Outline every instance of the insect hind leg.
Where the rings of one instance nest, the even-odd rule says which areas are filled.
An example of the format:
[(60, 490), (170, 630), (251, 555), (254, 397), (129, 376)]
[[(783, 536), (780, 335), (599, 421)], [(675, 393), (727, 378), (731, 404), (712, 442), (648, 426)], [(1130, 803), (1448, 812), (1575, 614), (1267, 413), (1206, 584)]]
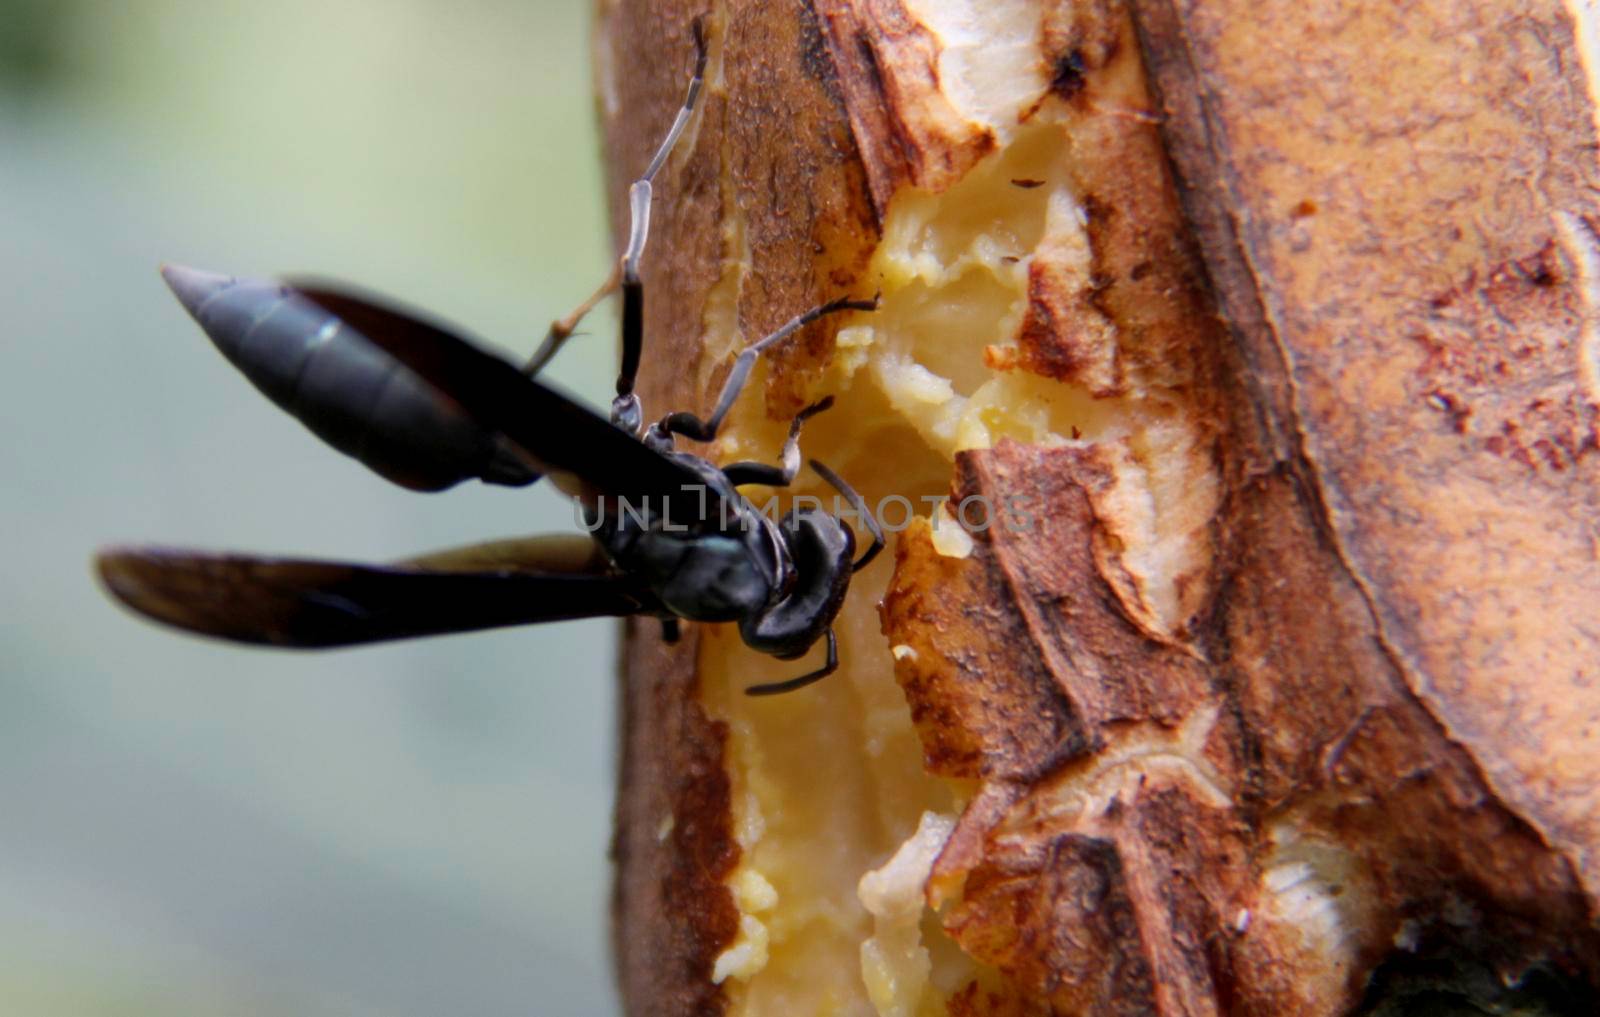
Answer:
[(733, 485), (756, 484), (775, 487), (786, 487), (792, 482), (800, 469), (799, 438), (803, 424), (811, 417), (830, 408), (833, 403), (833, 396), (828, 396), (800, 411), (792, 421), (787, 439), (780, 454), (780, 466), (752, 461), (740, 461), (724, 467), (722, 471)]
[(574, 333), (581, 320), (611, 293), (621, 287), (624, 300), (622, 329), (623, 359), (617, 382), (612, 418), (636, 433), (642, 417), (633, 388), (643, 348), (643, 288), (638, 268), (648, 237), (654, 175), (661, 169), (692, 115), (703, 83), (707, 57), (707, 49), (702, 18), (696, 18), (692, 26), (697, 55), (696, 63), (683, 104), (643, 175), (629, 189), (630, 227), (628, 246), (602, 285), (567, 316), (553, 322), (542, 343), (523, 368), (525, 374), (535, 376), (549, 363)]
[(566, 316), (553, 322), (540, 346), (523, 367), (523, 372), (530, 377), (536, 377), (574, 334), (579, 322), (603, 300), (618, 289), (621, 279), (621, 261), (615, 264), (604, 282), (583, 302)]
[(642, 413), (634, 387), (643, 348), (643, 286), (639, 268), (648, 237), (654, 176), (664, 164), (692, 115), (703, 83), (707, 59), (707, 49), (702, 18), (696, 18), (692, 26), (697, 55), (695, 68), (682, 106), (645, 172), (629, 188), (630, 225), (629, 242), (619, 263), (623, 298), (622, 329), (622, 363), (617, 380), (612, 412), (613, 421), (636, 432), (642, 421)]

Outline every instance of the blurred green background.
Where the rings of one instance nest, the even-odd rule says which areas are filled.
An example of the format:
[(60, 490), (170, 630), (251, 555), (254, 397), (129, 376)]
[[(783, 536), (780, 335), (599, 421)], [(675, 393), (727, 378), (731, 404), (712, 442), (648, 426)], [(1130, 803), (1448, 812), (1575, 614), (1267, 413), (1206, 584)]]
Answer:
[[(468, 487), (429, 497), (401, 491), (327, 449), (261, 398), (215, 354), (159, 283), (162, 259), (244, 274), (309, 271), (352, 280), (430, 309), (521, 354), (603, 275), (607, 257), (583, 0), (345, 0), (332, 4), (214, 0), (0, 0), (0, 400), (6, 424), (0, 469), (0, 1013), (38, 1015), (578, 1015), (616, 1010), (605, 946), (613, 734), (614, 629), (606, 622), (561, 625), (318, 655), (249, 651), (177, 636), (133, 620), (105, 600), (89, 577), (89, 554), (100, 543), (142, 541), (380, 560), (454, 543), (572, 526), (570, 508), (551, 493)], [(614, 320), (602, 313), (553, 373), (598, 404), (614, 369)]]

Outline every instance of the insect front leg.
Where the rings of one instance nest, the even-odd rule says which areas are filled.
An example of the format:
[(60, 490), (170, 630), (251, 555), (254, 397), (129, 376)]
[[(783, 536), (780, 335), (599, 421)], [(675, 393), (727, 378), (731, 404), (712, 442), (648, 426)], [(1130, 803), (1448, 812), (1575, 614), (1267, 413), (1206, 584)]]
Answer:
[(822, 667), (792, 679), (778, 682), (761, 684), (749, 687), (745, 691), (747, 695), (756, 696), (776, 695), (800, 689), (823, 679), (836, 671), (839, 663), (836, 634), (831, 627), (826, 630), (826, 661)]
[(804, 422), (811, 417), (831, 407), (834, 399), (830, 396), (805, 408), (794, 418), (780, 456), (780, 465), (776, 466), (754, 461), (739, 461), (722, 468), (722, 472), (733, 485), (758, 484), (774, 487), (783, 487), (789, 485), (798, 473), (800, 465), (799, 436)]
[(816, 459), (808, 462), (817, 473), (846, 499), (873, 537), (871, 545), (852, 566), (851, 571), (857, 572), (864, 568), (880, 553), (886, 542), (882, 528), (860, 494), (841, 477)]

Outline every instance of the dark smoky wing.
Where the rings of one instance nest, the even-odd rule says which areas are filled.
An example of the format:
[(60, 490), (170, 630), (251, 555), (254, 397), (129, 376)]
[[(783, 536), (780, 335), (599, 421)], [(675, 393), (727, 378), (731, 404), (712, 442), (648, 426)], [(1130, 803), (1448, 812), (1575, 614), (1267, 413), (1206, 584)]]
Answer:
[(595, 617), (662, 613), (655, 598), (630, 578), (607, 573), (504, 571), (456, 571), (153, 549), (117, 549), (100, 554), (96, 563), (102, 583), (122, 603), (150, 619), (198, 634), (244, 643), (299, 648), (327, 648), (517, 625)]
[(480, 349), (451, 330), (363, 295), (316, 281), (296, 281), (296, 290), (332, 313), (458, 404), (484, 427), (501, 433), (568, 492), (646, 500), (674, 497), (673, 517), (685, 520), (702, 513), (714, 518), (718, 506), (716, 492), (702, 492), (702, 479), (668, 457), (655, 452), (587, 408), (527, 376), (510, 363)]

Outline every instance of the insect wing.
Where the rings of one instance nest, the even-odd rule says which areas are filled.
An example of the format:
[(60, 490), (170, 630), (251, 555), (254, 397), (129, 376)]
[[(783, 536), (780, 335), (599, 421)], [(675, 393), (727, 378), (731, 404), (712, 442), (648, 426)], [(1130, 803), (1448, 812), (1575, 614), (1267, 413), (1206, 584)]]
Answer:
[(516, 571), (546, 574), (600, 574), (611, 569), (600, 546), (588, 536), (562, 533), (505, 538), (450, 548), (414, 556), (392, 563), (395, 567), (440, 571), (466, 572), (481, 571), (505, 572)]
[(122, 603), (153, 620), (195, 633), (236, 642), (297, 648), (325, 648), (579, 618), (662, 613), (654, 597), (628, 577), (599, 572), (459, 571), (141, 548), (111, 550), (98, 556), (97, 567), (104, 586)]
[(527, 376), (509, 363), (474, 346), (453, 331), (367, 297), (314, 281), (294, 283), (296, 290), (336, 316), (457, 403), (484, 427), (497, 431), (523, 451), (532, 463), (566, 491), (587, 499), (601, 495), (627, 499), (637, 505), (671, 499), (671, 516), (677, 520), (714, 519), (721, 509), (717, 493), (706, 489), (701, 477), (671, 459), (656, 452), (585, 407)]

